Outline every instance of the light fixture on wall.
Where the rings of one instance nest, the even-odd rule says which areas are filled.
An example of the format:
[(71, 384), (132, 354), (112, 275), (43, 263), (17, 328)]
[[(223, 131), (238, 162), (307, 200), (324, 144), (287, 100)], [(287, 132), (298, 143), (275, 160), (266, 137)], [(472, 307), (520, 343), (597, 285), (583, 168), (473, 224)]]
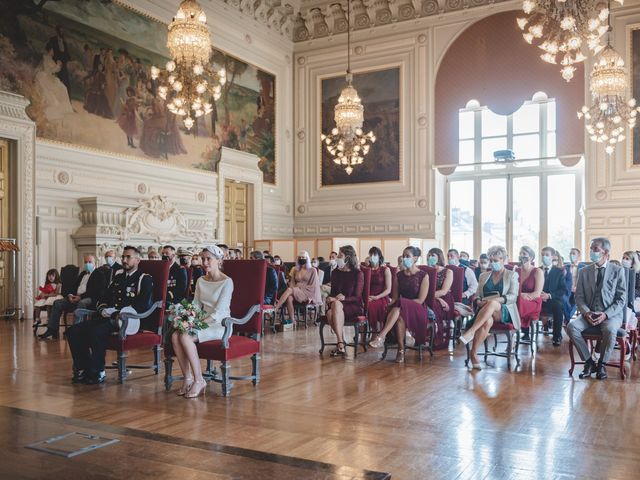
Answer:
[[(560, 63), (562, 76), (568, 83), (573, 77), (576, 69), (574, 64), (583, 62), (590, 50), (596, 53), (603, 48), (599, 40), (607, 31), (607, 22), (610, 11), (609, 6), (604, 0), (523, 0), (523, 11), (528, 16), (517, 19), (517, 24), (523, 32), (524, 40), (531, 44), (536, 43), (538, 47), (545, 52), (540, 56), (543, 61), (553, 64)], [(624, 0), (615, 0), (622, 5)]]
[(369, 151), (371, 144), (377, 140), (372, 131), (365, 134), (362, 129), (364, 118), (364, 108), (356, 90), (352, 85), (353, 77), (350, 66), (350, 9), (350, 0), (347, 6), (347, 66), (346, 77), (347, 85), (341, 92), (334, 110), (334, 117), (336, 125), (329, 134), (321, 134), (321, 140), (332, 157), (335, 164), (344, 166), (348, 176), (352, 173), (354, 166), (360, 165)]
[(167, 107), (173, 114), (184, 117), (184, 125), (189, 130), (193, 127), (196, 118), (209, 113), (214, 109), (212, 103), (220, 98), (222, 86), (226, 83), (226, 72), (224, 68), (215, 71), (210, 61), (212, 46), (204, 12), (196, 0), (182, 0), (177, 13), (168, 28), (167, 46), (172, 58), (166, 65), (166, 70), (162, 71), (154, 65), (151, 69), (151, 78), (160, 80), (158, 95), (163, 99), (168, 100)]

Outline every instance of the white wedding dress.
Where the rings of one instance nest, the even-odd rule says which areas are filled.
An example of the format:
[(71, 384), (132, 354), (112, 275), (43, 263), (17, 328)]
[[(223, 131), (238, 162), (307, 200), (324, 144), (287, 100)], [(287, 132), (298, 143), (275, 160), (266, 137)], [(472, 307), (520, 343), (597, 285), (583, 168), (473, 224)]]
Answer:
[(43, 102), (44, 114), (49, 121), (62, 119), (66, 114), (73, 113), (73, 111), (66, 87), (55, 74), (60, 70), (60, 66), (47, 54), (45, 54), (35, 76), (35, 83)]

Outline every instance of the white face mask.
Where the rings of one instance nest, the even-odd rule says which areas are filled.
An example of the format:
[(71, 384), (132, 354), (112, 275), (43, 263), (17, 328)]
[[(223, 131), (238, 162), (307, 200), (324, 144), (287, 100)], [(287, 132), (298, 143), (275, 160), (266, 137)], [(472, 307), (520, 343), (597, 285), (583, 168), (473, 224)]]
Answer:
[(336, 260), (336, 264), (338, 268), (342, 268), (344, 267), (346, 262), (345, 262), (344, 258), (337, 258)]
[(313, 267), (317, 268), (319, 265), (318, 261), (314, 261), (311, 263)]
[(330, 261), (329, 262), (332, 267), (337, 265), (337, 263), (336, 259), (330, 259)]
[(623, 267), (630, 268), (632, 267), (632, 261), (628, 259), (623, 259), (621, 263)]
[(281, 261), (280, 259), (276, 259), (275, 261), (274, 259), (274, 264), (277, 265), (281, 265)]
[(115, 262), (115, 257), (109, 256), (105, 258), (108, 266), (112, 266)]

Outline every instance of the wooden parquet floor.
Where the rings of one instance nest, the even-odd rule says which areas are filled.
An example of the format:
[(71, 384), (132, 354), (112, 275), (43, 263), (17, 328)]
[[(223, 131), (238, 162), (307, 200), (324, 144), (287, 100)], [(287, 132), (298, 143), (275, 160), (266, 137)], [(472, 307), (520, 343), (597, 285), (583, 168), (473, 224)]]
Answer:
[[(325, 478), (361, 478), (352, 473), (359, 471), (389, 472), (395, 479), (633, 479), (640, 470), (640, 361), (630, 363), (629, 377), (623, 382), (611, 368), (608, 381), (584, 380), (568, 377), (569, 360), (566, 340), (560, 348), (552, 348), (550, 338), (542, 338), (535, 356), (522, 348), (520, 368), (509, 373), (504, 359), (492, 358), (482, 371), (467, 372), (462, 347), (453, 353), (440, 351), (419, 363), (414, 352), (408, 352), (406, 365), (393, 363), (394, 351), (386, 361), (380, 361), (380, 351), (370, 351), (353, 359), (318, 357), (319, 340), (316, 328), (267, 335), (263, 342), (262, 381), (256, 388), (249, 382), (236, 382), (229, 398), (222, 398), (219, 384), (211, 385), (206, 397), (188, 401), (164, 390), (162, 375), (155, 376), (149, 371), (135, 371), (124, 385), (118, 385), (113, 370), (104, 386), (75, 386), (70, 383), (71, 361), (66, 341), (36, 341), (27, 323), (1, 322), (0, 333), (0, 405), (116, 427), (309, 460), (343, 467), (345, 476)], [(317, 478), (308, 475), (263, 470), (259, 476), (241, 478)], [(231, 369), (238, 374), (250, 368), (249, 361), (241, 361)], [(131, 362), (150, 362), (150, 353), (132, 355)], [(45, 460), (41, 478), (56, 478), (47, 474)], [(132, 472), (140, 467), (129, 457)], [(180, 473), (179, 478), (201, 478)], [(82, 456), (102, 455), (99, 450)], [(190, 458), (201, 458), (192, 452)]]

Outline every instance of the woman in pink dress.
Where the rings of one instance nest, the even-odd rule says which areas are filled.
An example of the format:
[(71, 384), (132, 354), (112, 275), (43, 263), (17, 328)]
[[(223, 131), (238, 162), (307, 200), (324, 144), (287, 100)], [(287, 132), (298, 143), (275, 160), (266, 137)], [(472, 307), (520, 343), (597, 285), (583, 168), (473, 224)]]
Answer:
[(298, 256), (296, 265), (293, 270), (288, 288), (280, 295), (275, 307), (277, 312), (286, 302), (290, 320), (293, 320), (295, 314), (294, 309), (294, 301), (300, 303), (307, 303), (316, 305), (320, 305), (322, 301), (318, 276), (316, 269), (311, 266), (311, 259), (307, 251), (302, 251)]
[(427, 255), (427, 264), (437, 270), (437, 276), (435, 298), (433, 308), (436, 319), (433, 347), (437, 349), (448, 347), (450, 333), (449, 322), (454, 318), (454, 300), (451, 288), (453, 281), (453, 271), (445, 267), (444, 252), (438, 248), (431, 248)]
[(544, 275), (541, 269), (534, 266), (535, 253), (534, 250), (527, 246), (523, 246), (520, 251), (519, 255), (519, 259), (521, 266), (516, 269), (520, 282), (520, 292), (517, 301), (517, 305), (521, 320), (521, 328), (523, 335), (522, 341), (530, 341), (529, 330), (531, 323), (539, 318), (542, 302), (540, 295), (543, 289), (544, 283)]
[(337, 337), (337, 348), (331, 352), (331, 356), (345, 356), (345, 347), (343, 333), (344, 323), (364, 314), (364, 308), (362, 300), (362, 293), (364, 286), (364, 275), (360, 268), (355, 249), (351, 246), (344, 246), (339, 249), (337, 260), (337, 266), (331, 274), (331, 291), (327, 299), (327, 320)]
[(386, 335), (395, 327), (395, 333), (398, 343), (398, 350), (396, 358), (397, 363), (404, 363), (405, 353), (404, 342), (407, 329), (412, 335), (417, 345), (424, 344), (426, 340), (429, 321), (429, 312), (425, 303), (429, 288), (429, 278), (426, 271), (419, 269), (416, 264), (422, 252), (418, 247), (409, 246), (403, 252), (402, 260), (404, 269), (397, 273), (397, 281), (393, 288), (391, 308), (388, 313), (384, 328), (380, 332), (370, 343), (371, 348), (381, 348), (384, 344)]
[(392, 286), (392, 277), (390, 268), (385, 265), (382, 251), (377, 247), (372, 247), (369, 251), (369, 255), (368, 264), (371, 270), (370, 291), (368, 307), (368, 317), (369, 325), (372, 331), (377, 332), (381, 330), (385, 322)]

